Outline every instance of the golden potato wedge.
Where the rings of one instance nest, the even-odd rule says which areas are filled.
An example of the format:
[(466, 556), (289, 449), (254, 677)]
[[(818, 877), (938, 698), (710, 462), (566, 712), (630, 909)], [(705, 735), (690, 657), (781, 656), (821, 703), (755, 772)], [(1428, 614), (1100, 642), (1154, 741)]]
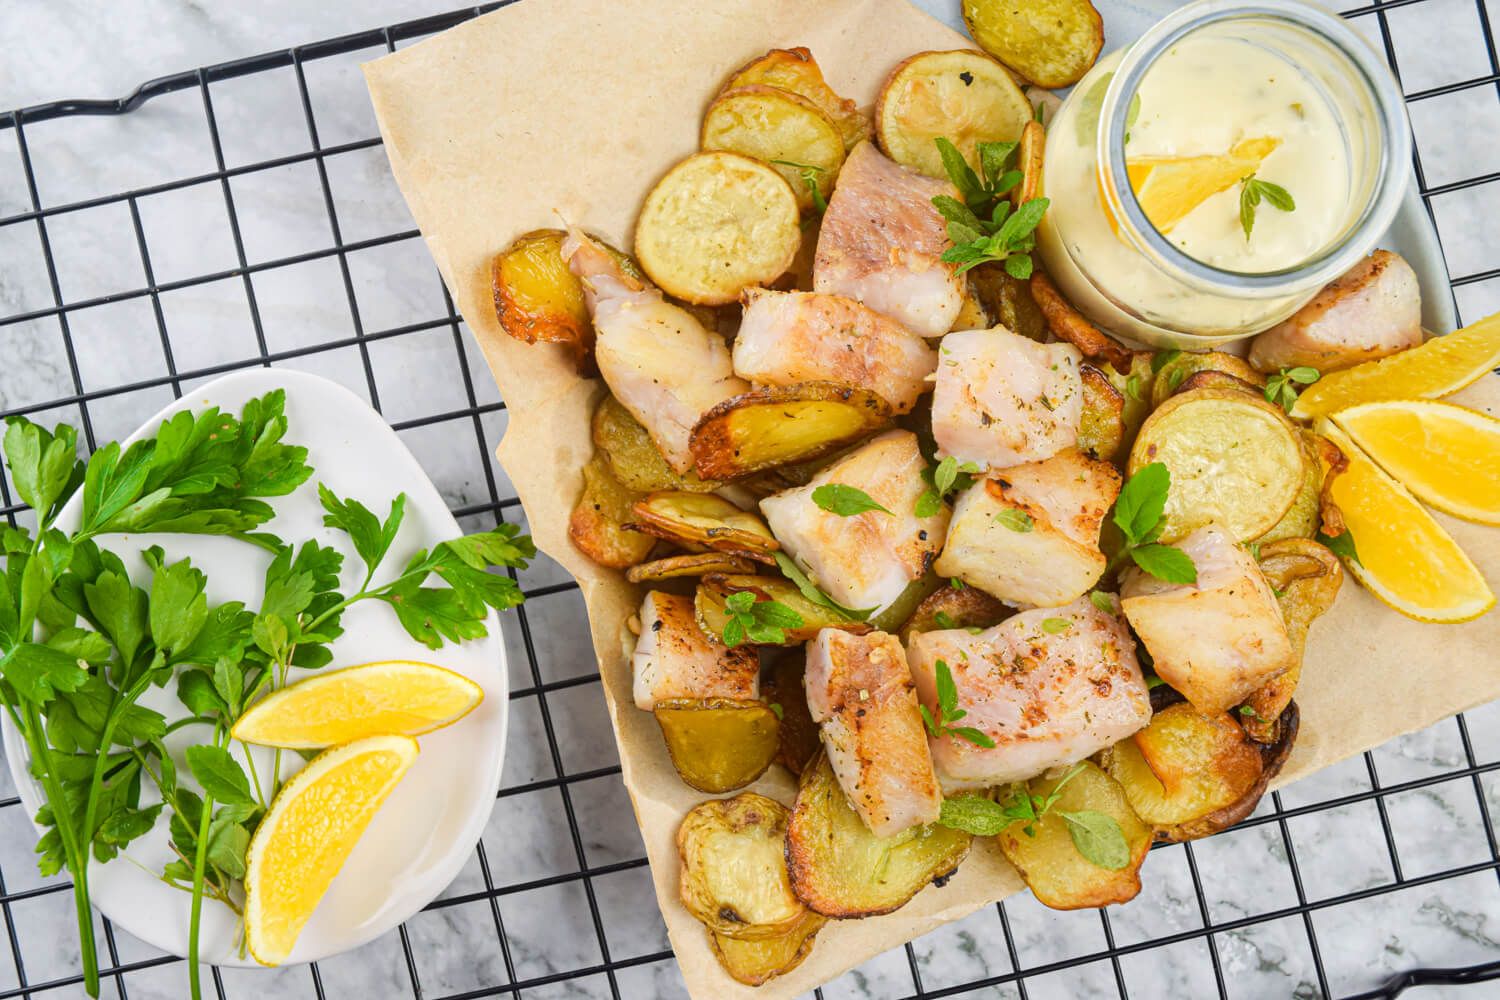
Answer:
[(1131, 363), (1131, 353), (1120, 343), (1093, 325), (1064, 298), (1043, 270), (1035, 269), (1030, 279), (1030, 292), (1044, 318), (1048, 329), (1058, 339), (1073, 344), (1087, 358), (1101, 360), (1112, 365), (1119, 371), (1129, 370)]
[(1104, 34), (1102, 17), (1089, 0), (1026, 0), (1025, 4), (1010, 0), (963, 0), (962, 13), (969, 32), (979, 46), (1032, 83), (1045, 88), (1060, 88), (1074, 85), (1093, 66), (1103, 46)]
[(711, 493), (723, 484), (703, 479), (694, 473), (679, 475), (667, 463), (647, 431), (624, 406), (607, 393), (596, 407), (592, 421), (592, 439), (597, 449), (605, 455), (616, 478), (628, 488), (643, 493), (667, 489)]
[(793, 189), (774, 168), (751, 157), (725, 151), (695, 153), (671, 168), (646, 197), (636, 225), (634, 244), (639, 263), (653, 282), (670, 295), (698, 305), (717, 305), (736, 301), (745, 288), (769, 284), (789, 269), (802, 241), (798, 201)]
[(894, 68), (883, 84), (875, 106), (875, 126), (880, 147), (891, 159), (935, 178), (947, 178), (935, 140), (940, 137), (950, 140), (977, 171), (979, 164), (976, 147), (979, 142), (1018, 141), (1033, 113), (1029, 102), (1003, 66), (982, 53), (969, 50), (922, 52), (905, 60)]
[(654, 713), (674, 766), (685, 783), (700, 791), (717, 794), (744, 787), (761, 776), (775, 757), (778, 749), (778, 717), (764, 701), (711, 698), (707, 699), (669, 699), (657, 702)]
[(1019, 140), (1017, 167), (1022, 173), (1022, 181), (1011, 192), (1013, 204), (1018, 208), (1033, 199), (1044, 195), (1042, 183), (1046, 135), (1044, 126), (1033, 118), (1025, 127)]
[(577, 548), (599, 565), (614, 568), (631, 566), (647, 557), (656, 543), (651, 536), (625, 529), (625, 522), (632, 517), (632, 505), (640, 496), (622, 485), (613, 475), (607, 460), (597, 451), (582, 470), (583, 488), (570, 516), (569, 525), (569, 538)]
[(770, 553), (779, 549), (779, 545), (759, 515), (741, 509), (723, 498), (713, 495), (674, 490), (663, 490), (650, 493), (633, 504), (630, 529), (678, 543), (704, 546), (715, 551), (736, 553), (761, 562), (774, 563)]
[(1304, 427), (1299, 434), (1303, 455), (1303, 480), (1294, 501), (1280, 521), (1256, 540), (1263, 545), (1287, 538), (1311, 538), (1317, 533), (1320, 521), (1324, 474), (1319, 457), (1318, 434)]
[(712, 949), (722, 968), (735, 980), (748, 986), (759, 986), (797, 967), (810, 953), (817, 933), (828, 919), (808, 910), (801, 921), (790, 930), (771, 938), (755, 940), (741, 940), (710, 931), (709, 936)]
[(725, 603), (727, 596), (739, 592), (755, 593), (757, 602), (769, 600), (775, 601), (794, 611), (804, 622), (800, 627), (784, 629), (786, 638), (783, 645), (794, 645), (814, 639), (821, 628), (836, 628), (862, 635), (872, 629), (868, 623), (847, 619), (837, 611), (807, 599), (792, 582), (781, 577), (761, 576), (730, 576), (710, 575), (703, 578), (695, 594), (695, 611), (699, 625), (711, 636), (721, 638), (729, 618)]
[(1293, 666), (1249, 697), (1241, 710), (1241, 724), (1250, 739), (1263, 744), (1277, 743), (1280, 733), (1280, 717), (1290, 703), (1300, 676), (1307, 634), (1313, 621), (1332, 606), (1343, 581), (1343, 568), (1339, 558), (1321, 544), (1308, 538), (1290, 537), (1259, 545), (1258, 560), (1262, 571), (1276, 595), (1294, 652)]
[[(1025, 834), (1026, 822), (1015, 822), (998, 836), (999, 847), (1041, 903), (1055, 909), (1093, 908), (1130, 901), (1141, 891), (1139, 872), (1152, 842), (1152, 829), (1134, 812), (1121, 785), (1092, 762), (1083, 762), (1080, 772), (1068, 779), (1054, 805), (1041, 820), (1032, 823), (1033, 835)], [(1129, 862), (1119, 869), (1104, 868), (1089, 861), (1075, 846), (1067, 813), (1099, 812), (1116, 820), (1129, 848)], [(1027, 784), (1028, 794), (1045, 798), (1053, 792), (1064, 776), (1034, 778)]]
[(804, 683), (805, 655), (803, 648), (797, 647), (787, 651), (776, 658), (762, 682), (762, 696), (778, 713), (780, 721), (778, 732), (779, 745), (776, 760), (794, 775), (800, 775), (817, 754), (821, 746), (818, 725), (813, 721), (807, 703)]
[(509, 336), (529, 344), (541, 341), (581, 345), (592, 342), (592, 327), (581, 284), (561, 256), (560, 247), (567, 234), (559, 229), (541, 229), (524, 234), (493, 259), (492, 266), (492, 289), (497, 316), (502, 327)]
[(1013, 332), (1039, 342), (1047, 340), (1046, 320), (1031, 293), (1029, 282), (1011, 277), (1000, 264), (986, 263), (973, 268), (967, 273), (973, 293), (996, 323)]
[(684, 907), (714, 933), (741, 940), (768, 940), (789, 932), (801, 922), (807, 910), (792, 892), (783, 851), (789, 816), (784, 805), (758, 794), (745, 792), (730, 798), (702, 802), (686, 814), (678, 830), (677, 844), (681, 861), (679, 892)]
[(973, 629), (985, 629), (998, 624), (1014, 613), (1012, 609), (978, 588), (966, 587), (960, 590), (944, 584), (921, 602), (910, 616), (901, 626), (898, 634), (903, 645), (909, 642), (911, 636), (918, 633), (954, 628)]
[(971, 834), (935, 824), (912, 828), (892, 838), (875, 837), (848, 802), (826, 757), (822, 755), (803, 773), (787, 831), (785, 855), (792, 890), (809, 909), (833, 918), (856, 918), (885, 914), (900, 908), (929, 883), (941, 883), (954, 872), (969, 850)]
[(826, 83), (819, 66), (808, 49), (797, 47), (790, 49), (774, 49), (752, 61), (732, 75), (724, 87), (725, 91), (750, 85), (763, 84), (796, 94), (811, 101), (833, 121), (841, 133), (846, 151), (870, 136), (870, 122), (853, 101), (842, 98)]
[(1121, 448), (1125, 434), (1124, 418), (1125, 396), (1099, 368), (1089, 364), (1080, 365), (1083, 395), (1077, 443), (1078, 450), (1096, 459), (1112, 461)]
[(1161, 541), (1169, 543), (1206, 524), (1216, 522), (1239, 542), (1255, 540), (1278, 523), (1293, 503), (1304, 479), (1302, 447), (1295, 427), (1279, 408), (1252, 394), (1222, 387), (1200, 389), (1172, 396), (1146, 419), (1132, 448), (1128, 470), (1132, 475), (1145, 465), (1160, 461), (1172, 474)]
[(757, 567), (753, 561), (729, 552), (706, 552), (667, 557), (632, 566), (627, 570), (626, 577), (630, 583), (647, 583), (683, 577), (700, 577), (710, 573), (727, 574), (753, 574)]
[(724, 150), (752, 157), (774, 167), (793, 189), (802, 212), (813, 210), (818, 199), (827, 200), (844, 159), (844, 141), (835, 123), (812, 100), (768, 85), (752, 84), (721, 92), (706, 112), (699, 140), (702, 150)]
[(790, 386), (758, 388), (718, 403), (701, 417), (691, 433), (690, 448), (697, 470), (704, 475), (720, 479), (736, 479), (770, 468), (810, 461), (869, 436), (892, 422), (892, 411), (886, 400), (867, 390), (825, 382), (805, 382)]
[(1189, 378), (1201, 372), (1216, 372), (1236, 378), (1236, 383), (1218, 383), (1257, 392), (1265, 386), (1265, 377), (1253, 369), (1241, 358), (1221, 352), (1210, 351), (1206, 352), (1181, 352), (1174, 355), (1159, 366), (1152, 389), (1152, 405), (1156, 408), (1181, 389), (1202, 387), (1211, 383), (1202, 379), (1189, 388), (1186, 384)]

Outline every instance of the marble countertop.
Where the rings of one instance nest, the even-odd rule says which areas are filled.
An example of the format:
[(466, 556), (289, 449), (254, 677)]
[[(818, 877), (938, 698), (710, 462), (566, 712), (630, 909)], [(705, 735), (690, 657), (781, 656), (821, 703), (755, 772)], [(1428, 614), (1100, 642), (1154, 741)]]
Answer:
[[(47, 217), (45, 225), (63, 301), (94, 303), (65, 313), (72, 353), (63, 338), (35, 222), (0, 226), (0, 412), (40, 408), (42, 420), (86, 421), (98, 441), (124, 435), (179, 392), (267, 353), (277, 364), (330, 376), (380, 406), (470, 528), (521, 513), (492, 454), (506, 423), (493, 385), (469, 334), (452, 318), (438, 277), (389, 176), (357, 67), (379, 48), (306, 63), (304, 79), (317, 130), (309, 129), (297, 75), (289, 67), (208, 87), (221, 145), (211, 142), (202, 91), (165, 95), (126, 118), (74, 118), (28, 125), (25, 135), (43, 206), (66, 204), (214, 171), (220, 154), (233, 176)], [(1214, 960), (1235, 998), (1343, 996), (1370, 989), (1409, 967), (1463, 965), (1500, 958), (1500, 893), (1489, 830), (1500, 801), (1500, 777), (1460, 775), (1372, 800), (1368, 792), (1500, 760), (1500, 706), (1491, 705), (1407, 737), (1281, 791), (1278, 803), (1293, 815), (1150, 854), (1139, 899), (1108, 914), (1050, 912), (1025, 895), (944, 928), (863, 966), (824, 989), (829, 1000), (912, 995), (912, 962), (927, 991), (1012, 972), (1012, 952), (1026, 970), (1139, 942), (1180, 934), (1178, 943), (1025, 978), (1027, 998), (1133, 997), (1215, 996)], [(220, 990), (230, 1000), (511, 995), (506, 984), (525, 981), (522, 997), (683, 997), (656, 908), (587, 644), (580, 598), (561, 569), (542, 559), (523, 580), (534, 595), (507, 635), (515, 691), (502, 795), (477, 853), (437, 907), (362, 950), (308, 968), (222, 972)], [(9, 0), (0, 21), (0, 107), (65, 97), (117, 97), (151, 76), (444, 10), (417, 0), (330, 4), (277, 0), (235, 5), (179, 0)], [(31, 829), (18, 807), (0, 808), (0, 913), (13, 946), (0, 945), (0, 995), (77, 974), (70, 898), (35, 872)], [(1383, 11), (1409, 94), (1493, 74), (1475, 0), (1424, 0)], [(1500, 170), (1500, 99), (1487, 85), (1424, 99), (1411, 107), (1426, 185), (1440, 187)], [(1444, 190), (1431, 201), (1453, 275), (1476, 275), (1500, 265), (1500, 184)], [(106, 996), (169, 1000), (185, 996), (182, 967), (117, 931), (105, 952), (130, 970), (106, 983)], [(0, 131), (0, 221), (32, 208), (12, 131)], [(1466, 320), (1500, 309), (1500, 279), (1463, 282), (1456, 297)], [(346, 152), (243, 173), (233, 168), (306, 152), (314, 142)], [(1372, 896), (1299, 916), (1257, 917), (1367, 889)], [(1428, 883), (1423, 876), (1469, 865), (1473, 874)], [(952, 20), (958, 0), (919, 0)], [(1009, 984), (966, 995), (1023, 996)], [(1348, 801), (1325, 811), (1297, 811), (1335, 798)], [(1355, 23), (1379, 40), (1374, 14)], [(1393, 845), (1380, 835), (1382, 807), (1392, 828)], [(37, 996), (83, 996), (70, 985)], [(609, 975), (597, 970), (606, 958), (626, 966)], [(1230, 929), (1195, 936), (1207, 921)], [(187, 279), (234, 271), (206, 284)], [(146, 296), (147, 273), (163, 290)], [(1328, 975), (1320, 984), (1314, 947)]]

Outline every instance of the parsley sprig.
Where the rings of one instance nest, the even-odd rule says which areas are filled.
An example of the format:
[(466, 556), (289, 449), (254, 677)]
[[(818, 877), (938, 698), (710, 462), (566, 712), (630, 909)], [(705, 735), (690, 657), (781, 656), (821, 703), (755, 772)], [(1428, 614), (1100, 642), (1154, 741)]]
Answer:
[(943, 502), (950, 494), (968, 489), (973, 485), (975, 476), (981, 471), (977, 464), (970, 462), (959, 463), (952, 455), (942, 459), (937, 466), (931, 466), (923, 470), (922, 477), (930, 485), (918, 496), (913, 512), (920, 518), (932, 517), (939, 513)]
[(747, 641), (759, 644), (779, 645), (786, 641), (785, 630), (802, 627), (803, 619), (796, 611), (774, 600), (758, 600), (753, 592), (741, 591), (728, 595), (724, 603), (728, 619), (723, 627), (722, 640), (727, 647), (734, 648)]
[(1125, 483), (1116, 501), (1111, 518), (1123, 536), (1123, 544), (1110, 560), (1108, 569), (1117, 569), (1128, 561), (1154, 577), (1170, 583), (1195, 583), (1197, 578), (1196, 569), (1190, 557), (1180, 549), (1157, 541), (1165, 525), (1165, 504), (1170, 488), (1170, 472), (1164, 464), (1157, 462), (1144, 466)]
[(1253, 173), (1242, 180), (1240, 198), (1240, 221), (1247, 241), (1249, 240), (1255, 223), (1258, 207), (1263, 200), (1275, 208), (1284, 212), (1293, 212), (1296, 208), (1295, 199), (1285, 188), (1271, 182), (1260, 180)]
[(1298, 398), (1297, 385), (1306, 386), (1319, 381), (1320, 374), (1316, 369), (1308, 366), (1298, 366), (1289, 368), (1284, 368), (1269, 377), (1264, 392), (1264, 397), (1267, 401), (1280, 406), (1288, 412), (1292, 410)]
[(1023, 174), (1014, 167), (1019, 145), (1014, 142), (980, 142), (976, 148), (981, 166), (978, 175), (949, 139), (935, 138), (944, 169), (964, 200), (945, 195), (934, 196), (932, 203), (947, 222), (947, 235), (954, 245), (943, 253), (942, 260), (959, 265), (955, 273), (961, 274), (983, 262), (1000, 262), (1011, 276), (1021, 281), (1029, 278), (1034, 268), (1030, 253), (1035, 247), (1035, 230), (1051, 202), (1045, 198), (1032, 198), (1013, 211), (1012, 202), (1005, 196), (1023, 180)]
[(985, 749), (993, 749), (996, 745), (994, 740), (977, 728), (951, 725), (966, 717), (967, 711), (957, 707), (957, 689), (950, 669), (944, 660), (940, 659), (935, 662), (935, 677), (938, 708), (936, 716), (924, 705), (918, 705), (925, 726), (932, 737), (953, 736)]
[[(1014, 785), (1007, 797), (998, 802), (972, 793), (944, 800), (938, 822), (945, 826), (966, 831), (977, 836), (996, 836), (1017, 823), (1022, 824), (1022, 832), (1029, 837), (1036, 837), (1036, 824), (1053, 812), (1065, 786), (1085, 770), (1087, 764), (1080, 762), (1072, 767), (1045, 796), (1032, 794), (1025, 784)], [(1129, 846), (1117, 820), (1105, 813), (1093, 810), (1057, 811), (1056, 815), (1065, 821), (1074, 846), (1085, 859), (1097, 866), (1111, 870), (1121, 870), (1131, 862)]]

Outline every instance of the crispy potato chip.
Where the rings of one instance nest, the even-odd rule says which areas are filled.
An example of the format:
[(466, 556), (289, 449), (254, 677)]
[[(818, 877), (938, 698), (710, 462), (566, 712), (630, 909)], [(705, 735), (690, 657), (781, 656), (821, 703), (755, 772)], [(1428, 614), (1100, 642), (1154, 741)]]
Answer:
[(875, 106), (876, 130), (880, 146), (891, 159), (933, 177), (947, 179), (935, 141), (939, 136), (950, 140), (977, 171), (979, 165), (976, 147), (978, 142), (1017, 141), (1032, 118), (1032, 106), (1003, 66), (983, 54), (969, 49), (940, 52), (932, 51), (916, 54), (897, 65), (883, 84)]
[(757, 601), (776, 601), (797, 614), (804, 622), (801, 626), (784, 629), (786, 639), (781, 645), (793, 645), (812, 640), (822, 628), (836, 628), (859, 634), (871, 631), (871, 626), (866, 623), (848, 619), (835, 610), (810, 600), (790, 581), (780, 577), (762, 576), (727, 576), (711, 575), (704, 578), (695, 595), (695, 611), (699, 625), (714, 638), (722, 638), (725, 626), (729, 620), (725, 602), (730, 593), (749, 592), (755, 594)]
[(924, 599), (900, 628), (899, 637), (904, 646), (917, 633), (957, 628), (968, 629), (986, 629), (1000, 623), (1014, 613), (1012, 609), (990, 595), (974, 587), (954, 588), (945, 584)]
[(844, 159), (844, 142), (834, 122), (813, 102), (794, 93), (765, 85), (749, 85), (722, 92), (710, 105), (702, 124), (700, 144), (704, 150), (725, 150), (753, 157), (774, 167), (792, 187), (803, 212), (814, 209), (813, 188), (826, 203)]
[(974, 293), (997, 323), (1013, 332), (1039, 342), (1045, 342), (1048, 336), (1046, 320), (1032, 295), (1028, 282), (1012, 277), (1000, 264), (986, 263), (971, 269), (967, 274)]
[(779, 745), (776, 760), (795, 775), (800, 775), (817, 754), (821, 746), (819, 728), (812, 718), (807, 704), (804, 680), (805, 666), (805, 649), (795, 646), (778, 656), (762, 682), (761, 695), (774, 709), (779, 709), (780, 726), (778, 732)]
[(1112, 461), (1120, 449), (1125, 434), (1124, 419), (1125, 397), (1099, 368), (1085, 363), (1079, 367), (1083, 390), (1082, 408), (1077, 441), (1078, 450), (1096, 459)]
[(766, 285), (782, 275), (791, 265), (803, 240), (795, 191), (774, 168), (755, 159), (728, 151), (696, 153), (672, 167), (647, 196), (637, 222), (633, 244), (642, 269), (662, 290), (689, 303), (715, 305), (736, 301), (747, 287)]
[(601, 453), (597, 452), (582, 469), (583, 488), (569, 520), (569, 536), (575, 546), (601, 566), (623, 568), (639, 562), (649, 554), (656, 542), (651, 536), (625, 529), (625, 522), (632, 517), (632, 506), (639, 496), (619, 483), (610, 470), (608, 463)]
[[(1152, 406), (1159, 407), (1168, 398), (1184, 388), (1188, 380), (1199, 373), (1214, 372), (1233, 377), (1238, 383), (1218, 383), (1240, 388), (1247, 388), (1253, 392), (1265, 387), (1265, 377), (1254, 370), (1241, 358), (1220, 351), (1181, 352), (1172, 357), (1159, 367), (1152, 388)], [(1193, 387), (1202, 387), (1208, 380), (1200, 380)]]
[(615, 477), (628, 488), (643, 493), (667, 489), (695, 492), (713, 492), (723, 484), (702, 479), (692, 471), (682, 476), (671, 469), (647, 431), (624, 406), (611, 395), (605, 394), (595, 410), (592, 422), (592, 438), (596, 448), (604, 454)]
[(874, 835), (849, 803), (824, 754), (816, 762), (804, 772), (787, 830), (785, 853), (788, 874), (795, 894), (813, 911), (835, 918), (858, 918), (888, 913), (900, 908), (929, 883), (941, 882), (954, 872), (968, 852), (972, 835), (936, 824), (916, 827), (888, 839)]
[(1280, 717), (1290, 703), (1300, 676), (1307, 635), (1312, 623), (1332, 606), (1343, 581), (1343, 564), (1330, 550), (1310, 538), (1283, 538), (1260, 546), (1258, 560), (1261, 569), (1277, 598), (1294, 652), (1293, 665), (1249, 697), (1245, 704), (1249, 712), (1242, 711), (1241, 723), (1249, 737), (1259, 743), (1270, 744), (1277, 742), (1280, 730)]
[(892, 422), (891, 408), (885, 400), (868, 390), (826, 382), (808, 382), (782, 387), (762, 387), (720, 402), (700, 418), (691, 435), (690, 448), (697, 469), (704, 475), (720, 479), (736, 479), (766, 469), (813, 460), (875, 433)]
[(725, 91), (756, 84), (763, 84), (796, 94), (811, 101), (833, 121), (841, 133), (846, 151), (870, 136), (870, 122), (853, 101), (842, 98), (828, 86), (817, 63), (808, 49), (797, 47), (790, 49), (773, 49), (738, 70), (724, 86)]
[(632, 583), (646, 583), (685, 577), (700, 577), (709, 573), (728, 574), (753, 574), (756, 570), (756, 562), (732, 553), (715, 551), (668, 557), (632, 566), (627, 570), (626, 579)]
[(816, 934), (826, 922), (827, 917), (808, 911), (794, 928), (775, 937), (757, 940), (742, 940), (709, 931), (710, 943), (716, 957), (725, 971), (738, 982), (751, 986), (759, 986), (776, 977), (790, 971), (802, 962), (811, 951)]
[[(1122, 786), (1092, 762), (1083, 762), (1081, 770), (1064, 784), (1055, 804), (1040, 821), (1017, 821), (997, 836), (1001, 850), (1021, 875), (1038, 900), (1048, 907), (1065, 910), (1098, 907), (1130, 901), (1141, 889), (1139, 871), (1153, 840), (1152, 829), (1134, 812)], [(1129, 863), (1117, 871), (1095, 865), (1082, 855), (1072, 839), (1071, 825), (1063, 814), (1096, 811), (1116, 820), (1130, 850)], [(1047, 800), (1062, 778), (1036, 778), (1027, 783), (1028, 794)]]
[(1043, 194), (1042, 184), (1044, 153), (1046, 138), (1045, 129), (1041, 123), (1033, 119), (1027, 123), (1019, 141), (1017, 167), (1022, 173), (1022, 182), (1011, 190), (1014, 206), (1019, 207)]
[(717, 794), (741, 788), (757, 779), (769, 766), (778, 751), (778, 718), (764, 701), (710, 698), (706, 699), (668, 699), (657, 702), (653, 710), (674, 766), (685, 783), (700, 791)]
[(787, 808), (760, 794), (745, 792), (731, 798), (703, 802), (687, 813), (678, 829), (677, 842), (681, 862), (680, 897), (684, 907), (714, 933), (742, 940), (770, 940), (793, 929), (801, 922), (807, 910), (791, 891), (783, 852), (788, 819)]
[(635, 502), (632, 508), (631, 529), (681, 544), (701, 545), (717, 551), (738, 553), (755, 560), (770, 563), (774, 562), (770, 554), (781, 547), (758, 514), (742, 510), (723, 498), (713, 495), (670, 490), (654, 492)]
[(1104, 34), (1102, 17), (1089, 0), (1026, 0), (1025, 4), (1010, 0), (963, 0), (962, 15), (971, 35), (979, 46), (1031, 82), (1045, 88), (1060, 88), (1074, 85), (1093, 66), (1103, 46)]
[(1046, 274), (1038, 267), (1030, 277), (1030, 291), (1052, 334), (1060, 340), (1073, 344), (1086, 358), (1103, 360), (1121, 371), (1128, 370), (1131, 364), (1131, 352), (1118, 342), (1094, 326), (1064, 298)]

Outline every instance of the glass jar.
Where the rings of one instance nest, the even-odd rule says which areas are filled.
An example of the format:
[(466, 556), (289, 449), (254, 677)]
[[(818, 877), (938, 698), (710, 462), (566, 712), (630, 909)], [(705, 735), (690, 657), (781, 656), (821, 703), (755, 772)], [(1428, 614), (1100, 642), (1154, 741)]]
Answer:
[[(1103, 59), (1075, 87), (1048, 127), (1043, 188), (1053, 203), (1037, 232), (1041, 257), (1050, 276), (1072, 303), (1100, 326), (1125, 338), (1157, 346), (1203, 349), (1255, 334), (1280, 322), (1370, 251), (1388, 228), (1407, 189), (1412, 142), (1400, 88), (1378, 55), (1336, 15), (1296, 0), (1199, 0), (1166, 17), (1128, 49)], [(1314, 166), (1324, 186), (1311, 192), (1289, 141), (1280, 168), (1289, 188), (1304, 184), (1303, 201), (1291, 214), (1262, 203), (1252, 222), (1284, 257), (1255, 265), (1202, 253), (1190, 255), (1186, 239), (1161, 234), (1148, 220), (1131, 184), (1125, 147), (1143, 103), (1137, 96), (1155, 69), (1161, 105), (1183, 111), (1179, 136), (1159, 114), (1150, 124), (1158, 138), (1183, 143), (1182, 157), (1222, 153), (1235, 135), (1249, 139), (1258, 123), (1286, 119), (1288, 107), (1297, 113), (1300, 149), (1327, 155)], [(1241, 224), (1237, 210), (1243, 180), (1201, 203), (1220, 230)], [(1202, 55), (1245, 56), (1245, 61), (1201, 62)], [(1247, 81), (1244, 67), (1274, 70)], [(1220, 149), (1191, 148), (1205, 141), (1225, 143)], [(1199, 63), (1182, 61), (1195, 43)]]

